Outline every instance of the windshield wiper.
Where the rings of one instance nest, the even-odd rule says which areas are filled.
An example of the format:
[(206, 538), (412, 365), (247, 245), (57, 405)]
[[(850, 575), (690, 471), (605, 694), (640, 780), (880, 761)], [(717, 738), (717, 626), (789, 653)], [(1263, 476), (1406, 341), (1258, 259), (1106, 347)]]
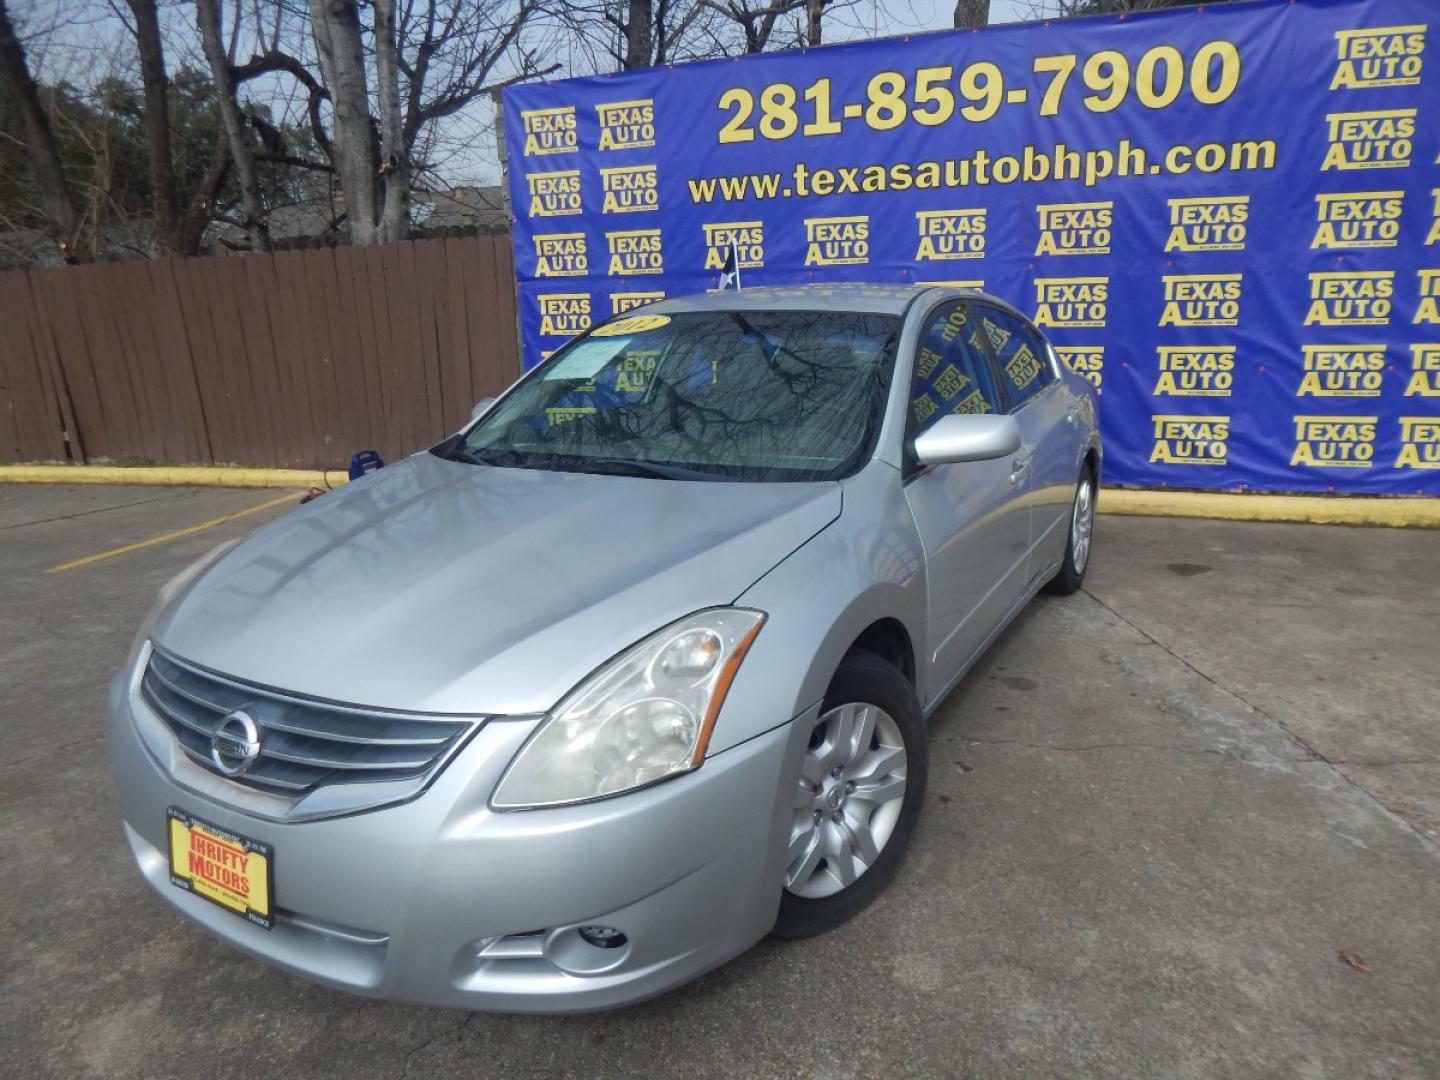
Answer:
[(585, 458), (583, 463), (602, 467), (607, 471), (613, 469), (627, 470), (633, 475), (641, 475), (662, 479), (688, 481), (692, 480), (709, 481), (724, 479), (725, 478), (713, 472), (641, 460), (612, 458)]
[(490, 447), (480, 447), (472, 450), (458, 444), (443, 455), (446, 459), (477, 465), (516, 468), (545, 469), (554, 467), (555, 455), (537, 455), (508, 448)]
[(712, 481), (726, 478), (713, 472), (633, 459), (594, 457), (553, 453), (524, 452), (507, 448), (486, 447), (470, 450), (458, 444), (441, 455), (447, 459), (470, 464), (542, 470), (639, 476), (669, 480), (692, 481)]
[(474, 465), (485, 464), (482, 460), (466, 449), (463, 444), (458, 444), (447, 449), (441, 455), (442, 459)]

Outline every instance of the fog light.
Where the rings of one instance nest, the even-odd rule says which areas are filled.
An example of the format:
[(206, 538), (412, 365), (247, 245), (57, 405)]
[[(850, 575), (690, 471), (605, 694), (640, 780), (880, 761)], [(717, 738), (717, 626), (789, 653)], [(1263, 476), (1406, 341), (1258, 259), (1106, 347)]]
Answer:
[(628, 941), (627, 936), (622, 932), (613, 928), (601, 926), (581, 926), (578, 931), (580, 936), (587, 944), (600, 949), (614, 949), (623, 947)]

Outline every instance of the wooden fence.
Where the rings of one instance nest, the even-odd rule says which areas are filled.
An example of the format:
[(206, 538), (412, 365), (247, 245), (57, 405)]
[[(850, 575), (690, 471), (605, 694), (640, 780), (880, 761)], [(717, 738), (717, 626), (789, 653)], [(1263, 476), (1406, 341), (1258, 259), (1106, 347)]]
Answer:
[(15, 462), (141, 459), (171, 462), (343, 467), (355, 449), (376, 448), (388, 461), (429, 445), (460, 426), (476, 400), (508, 385), (519, 373), (514, 283), (508, 235), (498, 235), (257, 255), (123, 263), (0, 273), (0, 460)]

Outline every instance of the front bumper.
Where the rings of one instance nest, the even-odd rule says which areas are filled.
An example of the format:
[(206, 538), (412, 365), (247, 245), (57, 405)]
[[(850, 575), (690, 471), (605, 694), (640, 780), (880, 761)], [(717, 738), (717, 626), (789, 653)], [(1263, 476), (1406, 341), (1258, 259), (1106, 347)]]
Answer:
[[(137, 734), (137, 725), (161, 724), (138, 694), (138, 671), (127, 669), (112, 680), (108, 700), (109, 735), (124, 834), (143, 876), (165, 901), (218, 937), (267, 962), (337, 988), (373, 997), (506, 1012), (571, 1012), (615, 1007), (663, 992), (743, 952), (769, 931), (776, 917), (785, 862), (792, 785), (809, 725), (788, 723), (713, 757), (692, 774), (628, 795), (579, 806), (497, 814), (486, 805), (494, 784), (536, 721), (489, 721), (418, 797), (406, 803), (343, 817), (283, 823), (243, 812), (222, 798), (226, 783), (179, 755), (160, 763)], [(171, 805), (274, 848), (275, 927), (268, 932), (170, 883), (166, 852), (166, 809)], [(596, 924), (620, 930), (629, 940), (622, 948), (602, 949), (582, 941), (577, 927)]]

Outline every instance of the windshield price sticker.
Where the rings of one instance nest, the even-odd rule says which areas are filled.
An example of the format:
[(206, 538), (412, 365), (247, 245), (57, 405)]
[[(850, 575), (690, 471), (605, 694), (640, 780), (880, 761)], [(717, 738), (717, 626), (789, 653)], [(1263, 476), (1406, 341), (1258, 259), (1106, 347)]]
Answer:
[[(597, 332), (590, 337), (575, 343), (567, 350), (564, 356), (544, 373), (543, 380), (584, 380), (591, 379), (625, 350), (630, 341), (630, 337), (605, 337)], [(604, 338), (597, 340), (597, 336)]]

